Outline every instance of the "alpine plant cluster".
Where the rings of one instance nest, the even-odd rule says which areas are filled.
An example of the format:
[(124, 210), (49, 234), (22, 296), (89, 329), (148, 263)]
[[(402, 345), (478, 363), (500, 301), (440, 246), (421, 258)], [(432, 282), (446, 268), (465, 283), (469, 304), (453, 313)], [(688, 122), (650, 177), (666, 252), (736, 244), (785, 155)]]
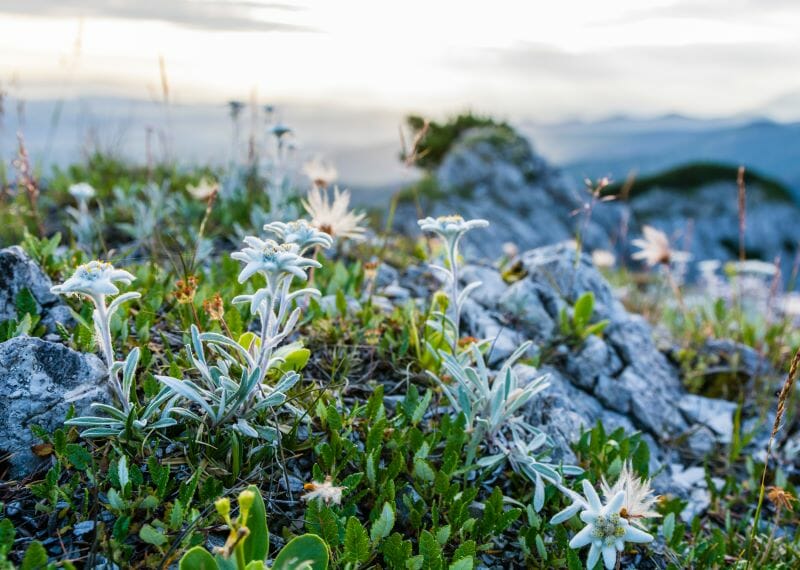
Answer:
[[(250, 451), (279, 444), (281, 433), (274, 418), (286, 414), (302, 422), (306, 413), (287, 402), (289, 390), (301, 380), (299, 374), (283, 365), (302, 349), (300, 342), (289, 342), (309, 298), (321, 295), (317, 289), (305, 286), (311, 270), (322, 266), (316, 259), (321, 250), (331, 248), (335, 238), (361, 239), (363, 215), (348, 211), (349, 195), (336, 190), (332, 203), (323, 190), (335, 173), (314, 171), (315, 186), (303, 204), (313, 220), (275, 221), (264, 225), (265, 236), (245, 236), (244, 247), (230, 256), (243, 264), (237, 281), (252, 285), (251, 292), (232, 298), (231, 303), (246, 305), (258, 328), (237, 338), (192, 327), (184, 353), (192, 367), (179, 377), (159, 375), (160, 393), (143, 408), (136, 399), (135, 379), (140, 349), (133, 349), (124, 360), (117, 360), (111, 335), (111, 319), (124, 303), (141, 296), (137, 291), (120, 294), (117, 284), (131, 285), (135, 275), (98, 260), (79, 266), (68, 280), (52, 289), (53, 293), (82, 295), (94, 305), (93, 319), (96, 339), (108, 369), (108, 384), (115, 403), (94, 403), (97, 415), (74, 418), (67, 423), (84, 429), (82, 436), (142, 438), (181, 421), (198, 430), (228, 434), (258, 442)], [(449, 403), (453, 417), (463, 414), (469, 435), (466, 464), (475, 466), (489, 478), (497, 476), (507, 467), (532, 482), (534, 511), (544, 508), (547, 484), (553, 486), (573, 502), (550, 521), (556, 525), (578, 515), (585, 527), (568, 542), (574, 550), (588, 546), (587, 568), (593, 568), (601, 558), (607, 570), (614, 567), (626, 543), (647, 543), (654, 538), (643, 529), (643, 521), (657, 515), (652, 508), (656, 499), (647, 481), (639, 479), (626, 463), (613, 486), (602, 480), (603, 501), (588, 479), (582, 480), (582, 495), (567, 487), (567, 478), (583, 475), (581, 467), (561, 464), (552, 459), (555, 444), (547, 434), (528, 422), (522, 413), (549, 384), (546, 374), (523, 383), (515, 367), (525, 356), (532, 343), (526, 341), (495, 371), (488, 366), (485, 355), (492, 339), (461, 342), (461, 314), (468, 295), (482, 284), (474, 281), (461, 288), (459, 272), (459, 245), (466, 232), (489, 226), (486, 220), (465, 220), (458, 215), (419, 219), (420, 228), (442, 241), (444, 264), (429, 266), (442, 277), (442, 292), (426, 323), (425, 347), (439, 367), (429, 372)], [(641, 254), (651, 264), (668, 262), (671, 253), (664, 238), (651, 232)], [(303, 499), (338, 504), (343, 488), (332, 485), (330, 478), (308, 490)], [(78, 202), (76, 221), (94, 194), (89, 187), (77, 186), (69, 190)], [(218, 188), (206, 180), (195, 189), (198, 196), (208, 200)], [(80, 230), (88, 239), (91, 227)]]

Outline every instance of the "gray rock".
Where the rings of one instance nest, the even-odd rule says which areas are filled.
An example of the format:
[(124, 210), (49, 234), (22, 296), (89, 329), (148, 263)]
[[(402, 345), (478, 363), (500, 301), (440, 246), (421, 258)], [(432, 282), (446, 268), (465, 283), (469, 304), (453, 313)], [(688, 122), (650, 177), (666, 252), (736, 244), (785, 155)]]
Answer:
[(597, 384), (598, 378), (603, 377), (607, 383), (622, 370), (622, 363), (616, 352), (598, 336), (592, 335), (585, 340), (583, 344), (574, 355), (570, 355), (566, 364), (566, 370), (571, 376), (574, 382), (583, 388), (591, 390)]
[(731, 443), (734, 427), (733, 419), (738, 404), (728, 401), (704, 397), (692, 394), (685, 394), (679, 403), (679, 408), (690, 423), (697, 423), (707, 427), (714, 432), (717, 440), (723, 443)]
[(491, 297), (497, 302), (500, 311), (502, 311), (508, 320), (517, 323), (522, 330), (532, 339), (540, 341), (550, 340), (556, 332), (556, 324), (550, 315), (540, 297), (539, 292), (540, 288), (529, 279), (523, 279), (506, 288), (505, 292), (500, 295), (498, 301), (496, 296)]
[(30, 291), (36, 303), (43, 323), (49, 331), (54, 331), (56, 323), (61, 323), (67, 325), (73, 322), (69, 309), (62, 303), (59, 297), (49, 291), (53, 284), (49, 278), (34, 261), (30, 259), (21, 247), (14, 246), (0, 250), (0, 322), (17, 318), (16, 301), (17, 297), (22, 290), (26, 288)]
[(481, 286), (471, 292), (471, 298), (482, 305), (489, 307), (494, 306), (499, 298), (507, 291), (509, 287), (500, 274), (495, 268), (486, 266), (476, 265), (468, 265), (460, 269), (460, 279), (462, 287), (476, 281), (481, 283)]
[(11, 477), (25, 476), (41, 462), (31, 451), (31, 447), (36, 441), (30, 430), (31, 425), (35, 424), (50, 432), (61, 426), (70, 406), (74, 404), (77, 414), (87, 413), (92, 401), (106, 401), (108, 397), (105, 366), (95, 355), (78, 353), (62, 345), (48, 342), (37, 338), (17, 337), (0, 344), (0, 384), (6, 396), (0, 401), (0, 450), (4, 453), (10, 453)]
[(485, 309), (474, 301), (468, 298), (463, 306), (462, 320), (467, 329), (472, 336), (490, 341), (489, 350), (487, 361), (491, 364), (495, 364), (508, 358), (525, 340), (522, 334), (513, 328), (500, 322), (495, 315)]
[(386, 263), (380, 263), (377, 268), (377, 275), (376, 273), (375, 283), (377, 287), (384, 287), (396, 282), (399, 278), (399, 271)]
[(526, 252), (520, 257), (529, 279), (550, 290), (571, 305), (583, 294), (589, 292), (593, 293), (595, 300), (594, 319), (598, 320), (611, 318), (622, 309), (618, 302), (614, 297), (608, 283), (592, 264), (590, 258), (585, 255), (577, 256), (574, 246), (566, 242), (551, 246), (543, 247)]
[(691, 429), (686, 441), (686, 447), (689, 455), (700, 460), (704, 458), (716, 449), (717, 439), (713, 431), (704, 425), (699, 425)]

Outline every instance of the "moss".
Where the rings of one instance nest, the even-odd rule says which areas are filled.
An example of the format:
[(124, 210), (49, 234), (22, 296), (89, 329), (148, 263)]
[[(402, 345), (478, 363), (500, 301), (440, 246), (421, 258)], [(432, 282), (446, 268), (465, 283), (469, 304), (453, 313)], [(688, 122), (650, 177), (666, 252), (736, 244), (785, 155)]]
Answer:
[[(733, 165), (711, 162), (696, 162), (670, 169), (651, 176), (647, 176), (636, 179), (630, 189), (628, 196), (632, 198), (657, 188), (668, 189), (684, 194), (691, 195), (700, 188), (713, 184), (723, 182), (735, 183), (737, 179), (738, 167)], [(783, 183), (751, 170), (747, 170), (745, 176), (745, 182), (748, 188), (759, 188), (768, 200), (794, 203), (791, 191)], [(621, 194), (624, 183), (616, 183), (609, 186), (606, 190), (606, 194)]]
[[(504, 122), (499, 122), (489, 117), (477, 115), (468, 112), (449, 119), (442, 123), (431, 121), (428, 125), (428, 129), (424, 137), (419, 141), (417, 149), (418, 158), (416, 162), (416, 166), (430, 171), (440, 166), (448, 152), (463, 133), (471, 129), (489, 127), (495, 127), (497, 131), (498, 144), (505, 144), (517, 135), (511, 126)], [(418, 115), (410, 115), (406, 118), (406, 122), (416, 136), (421, 132), (425, 124), (425, 119)], [(508, 138), (502, 135), (507, 134)]]

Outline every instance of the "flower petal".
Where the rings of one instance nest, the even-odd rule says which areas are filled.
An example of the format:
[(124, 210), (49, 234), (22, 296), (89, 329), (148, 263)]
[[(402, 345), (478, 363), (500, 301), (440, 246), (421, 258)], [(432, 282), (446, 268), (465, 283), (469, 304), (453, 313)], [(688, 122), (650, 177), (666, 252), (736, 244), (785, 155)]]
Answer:
[(628, 526), (625, 533), (622, 537), (623, 540), (627, 542), (638, 543), (647, 543), (653, 541), (653, 536), (646, 532), (632, 526)]
[(611, 570), (615, 567), (617, 556), (617, 552), (613, 545), (611, 546), (606, 546), (602, 548), (602, 554), (604, 563), (606, 570)]
[(590, 510), (597, 512), (602, 510), (603, 506), (597, 493), (592, 485), (588, 480), (584, 479), (582, 483), (584, 492), (585, 495), (590, 507)]
[(575, 535), (569, 543), (569, 547), (573, 549), (577, 549), (582, 547), (588, 544), (592, 541), (593, 537), (593, 531), (594, 529), (592, 525), (587, 525), (579, 532)]
[(600, 558), (601, 552), (600, 548), (597, 544), (592, 544), (587, 559), (587, 569), (593, 569), (596, 564)]

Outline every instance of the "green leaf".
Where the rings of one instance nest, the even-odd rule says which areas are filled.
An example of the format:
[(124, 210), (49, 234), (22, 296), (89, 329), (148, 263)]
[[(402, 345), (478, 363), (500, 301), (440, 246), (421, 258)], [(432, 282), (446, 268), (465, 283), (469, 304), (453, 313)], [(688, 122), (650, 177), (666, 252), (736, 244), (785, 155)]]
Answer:
[(13, 545), (14, 539), (16, 535), (16, 531), (12, 522), (9, 519), (5, 518), (0, 521), (0, 552), (8, 553)]
[(336, 516), (331, 509), (323, 504), (319, 501), (311, 501), (306, 511), (305, 522), (306, 529), (311, 533), (319, 535), (330, 545), (334, 547), (339, 545), (340, 540), (339, 529), (339, 525)]
[(156, 546), (162, 546), (167, 543), (167, 537), (159, 530), (148, 524), (144, 524), (141, 528), (139, 534), (139, 538), (146, 543)]
[(311, 570), (327, 570), (330, 555), (327, 546), (319, 536), (308, 534), (293, 538), (280, 552), (275, 559), (272, 570), (293, 570), (298, 567), (300, 563), (310, 563)]
[(413, 546), (409, 540), (403, 540), (403, 536), (396, 532), (383, 542), (381, 550), (383, 554), (385, 562), (391, 570), (400, 570), (406, 568), (406, 562), (411, 556)]
[(573, 324), (578, 331), (582, 331), (589, 323), (594, 310), (595, 299), (592, 292), (586, 292), (578, 298), (574, 305), (573, 312)]
[(343, 556), (345, 561), (360, 564), (365, 562), (369, 559), (370, 553), (370, 545), (368, 535), (362, 524), (354, 517), (350, 517), (347, 523), (345, 533), (344, 551)]
[(86, 470), (92, 462), (92, 456), (83, 446), (76, 444), (66, 444), (65, 450), (68, 461), (78, 470)]
[(269, 548), (269, 532), (267, 527), (266, 512), (265, 505), (259, 489), (255, 485), (251, 485), (246, 489), (255, 493), (255, 499), (249, 511), (247, 519), (243, 524), (248, 528), (250, 532), (243, 544), (244, 555), (247, 562), (254, 560), (263, 561), (266, 559)]
[(449, 570), (473, 570), (474, 564), (474, 559), (470, 556), (456, 561), (450, 564)]
[(117, 473), (119, 484), (120, 490), (125, 494), (126, 488), (130, 481), (129, 471), (127, 464), (127, 459), (125, 456), (121, 456), (118, 462), (117, 467)]
[(673, 511), (665, 516), (663, 523), (663, 528), (662, 528), (665, 539), (668, 544), (671, 542), (674, 533), (675, 527), (675, 515)]
[(376, 542), (387, 537), (390, 533), (395, 523), (395, 513), (391, 506), (388, 502), (384, 502), (380, 515), (376, 521), (372, 525), (370, 536), (372, 542)]
[(29, 335), (33, 325), (31, 315), (27, 312), (19, 322), (14, 330), (13, 337), (25, 336)]
[(427, 390), (424, 396), (418, 403), (413, 412), (411, 416), (411, 421), (412, 425), (418, 424), (422, 419), (424, 415), (427, 410), (431, 400), (433, 392), (432, 390)]
[(423, 567), (427, 570), (440, 570), (444, 564), (442, 549), (435, 536), (428, 531), (422, 531), (420, 536), (419, 549), (420, 553), (423, 557), (424, 561)]
[(15, 304), (18, 317), (23, 317), (24, 315), (35, 316), (39, 314), (38, 304), (35, 298), (29, 289), (26, 287), (19, 290), (15, 300)]
[(451, 532), (451, 528), (448, 524), (438, 529), (436, 533), (436, 538), (438, 543), (442, 546), (446, 544), (450, 537)]
[(427, 461), (423, 459), (419, 458), (415, 458), (414, 463), (414, 472), (415, 476), (425, 481), (430, 482), (434, 481), (435, 477), (435, 473)]
[(343, 317), (347, 315), (347, 301), (344, 293), (342, 289), (338, 289), (336, 293), (336, 307), (339, 314)]
[(179, 565), (179, 570), (218, 570), (218, 565), (215, 559), (210, 553), (200, 546), (197, 546), (187, 551), (181, 559)]
[(44, 570), (47, 566), (48, 558), (46, 550), (39, 541), (33, 541), (29, 546), (26, 551), (21, 565), (19, 570)]
[(173, 505), (170, 511), (169, 521), (169, 525), (170, 529), (174, 530), (178, 530), (181, 526), (183, 522), (184, 514), (183, 508), (180, 500), (176, 500)]
[(567, 549), (567, 562), (568, 570), (583, 570), (583, 565), (578, 555), (575, 550), (571, 549)]

